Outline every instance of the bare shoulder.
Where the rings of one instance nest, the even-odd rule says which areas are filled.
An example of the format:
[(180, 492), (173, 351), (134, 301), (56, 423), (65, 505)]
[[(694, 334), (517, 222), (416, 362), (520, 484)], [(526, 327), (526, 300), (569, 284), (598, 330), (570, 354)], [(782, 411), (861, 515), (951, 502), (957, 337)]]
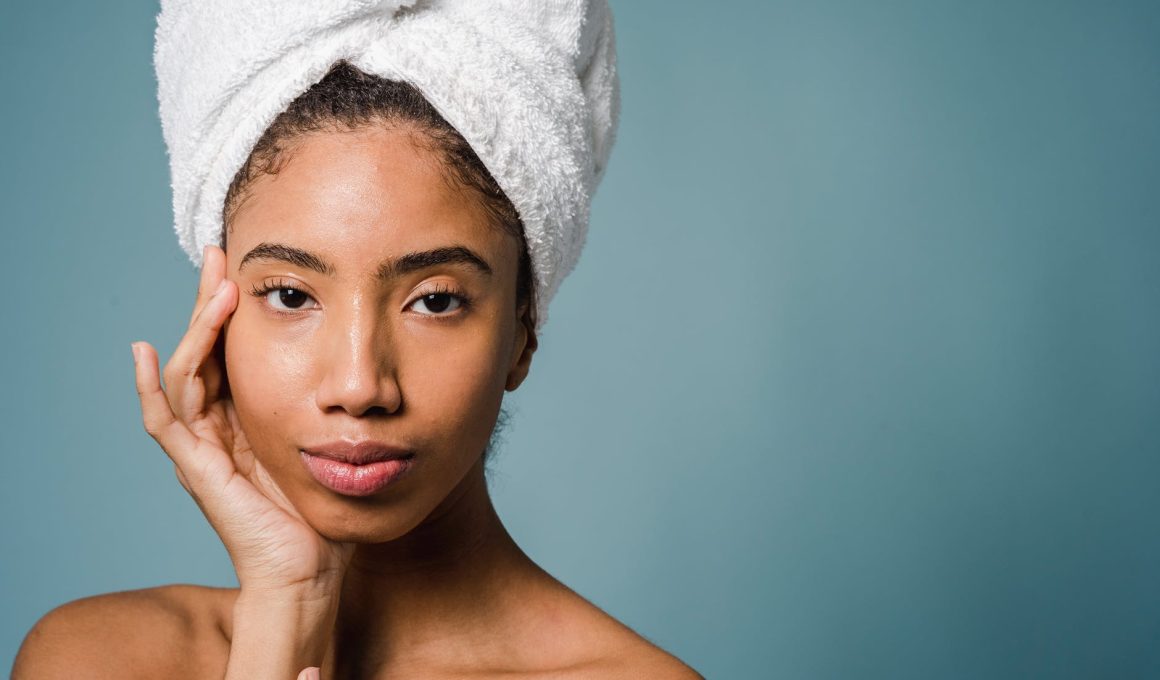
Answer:
[(585, 598), (569, 590), (566, 604), (559, 608), (556, 622), (568, 621), (561, 626), (545, 626), (544, 630), (552, 630), (557, 640), (570, 640), (573, 646), (571, 653), (565, 649), (559, 658), (571, 658), (575, 661), (562, 677), (607, 680), (704, 680), (703, 676), (680, 659), (637, 632)]
[(159, 587), (97, 595), (69, 602), (50, 611), (35, 624), (25, 638), (12, 669), (13, 680), (53, 680), (57, 678), (147, 678), (222, 677), (229, 647), (222, 629), (222, 617), (232, 599), (234, 590), (187, 585), (169, 585)]
[(599, 678), (610, 680), (705, 680), (702, 675), (686, 664), (680, 659), (621, 623), (609, 617), (612, 622), (611, 627), (620, 630), (613, 633), (614, 643), (601, 658), (585, 668), (584, 677)]

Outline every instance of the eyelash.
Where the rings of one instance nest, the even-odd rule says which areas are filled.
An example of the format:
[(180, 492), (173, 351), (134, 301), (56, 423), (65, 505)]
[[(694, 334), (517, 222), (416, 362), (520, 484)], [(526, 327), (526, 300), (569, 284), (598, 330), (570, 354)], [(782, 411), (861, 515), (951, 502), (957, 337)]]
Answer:
[[(447, 294), (457, 299), (459, 303), (457, 309), (466, 309), (471, 305), (472, 299), (464, 293), (456, 290), (446, 284), (436, 283), (430, 288), (422, 292), (414, 298), (408, 306), (430, 295)], [(294, 290), (302, 293), (312, 299), (314, 298), (300, 288), (281, 279), (277, 279), (253, 286), (249, 293), (259, 299), (264, 298), (274, 291), (287, 290)], [(421, 314), (421, 315), (436, 318), (450, 318), (456, 312), (446, 313)], [(284, 316), (293, 316), (300, 310), (288, 311), (273, 309), (274, 313)]]
[(456, 315), (457, 310), (466, 310), (471, 304), (472, 300), (464, 293), (455, 289), (449, 285), (444, 283), (435, 283), (429, 288), (423, 291), (413, 299), (409, 306), (428, 296), (433, 295), (445, 294), (457, 299), (459, 304), (456, 309), (449, 313), (420, 314), (423, 316), (438, 318), (450, 318)]

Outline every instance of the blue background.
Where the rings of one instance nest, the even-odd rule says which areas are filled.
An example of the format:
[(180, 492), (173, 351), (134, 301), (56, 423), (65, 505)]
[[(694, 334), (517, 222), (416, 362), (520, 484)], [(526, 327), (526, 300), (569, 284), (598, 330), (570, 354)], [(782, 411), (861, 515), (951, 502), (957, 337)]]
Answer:
[[(712, 678), (1160, 678), (1160, 22), (1160, 4), (1144, 2), (691, 2), (614, 0), (623, 87), (623, 118), (609, 171), (596, 198), (587, 251), (557, 297), (528, 381), (508, 404), (514, 414), (492, 483), (500, 515), (530, 555), (573, 588)], [(0, 667), (8, 667), (27, 629), (50, 608), (79, 596), (176, 582), (233, 585), (233, 571), (218, 539), (174, 478), (171, 463), (140, 427), (129, 341), (150, 339), (167, 358), (187, 324), (197, 276), (172, 234), (167, 164), (157, 116), (151, 57), (155, 2), (0, 4), (0, 215), (8, 240), (0, 251), (3, 473), (0, 477)]]

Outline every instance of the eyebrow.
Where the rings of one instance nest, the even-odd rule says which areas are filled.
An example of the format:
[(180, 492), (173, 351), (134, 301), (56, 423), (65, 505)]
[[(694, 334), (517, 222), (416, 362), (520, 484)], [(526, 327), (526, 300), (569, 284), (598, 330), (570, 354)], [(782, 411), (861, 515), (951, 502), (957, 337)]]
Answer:
[[(443, 264), (465, 265), (487, 276), (492, 276), (492, 269), (484, 259), (464, 245), (453, 245), (425, 251), (413, 252), (381, 262), (376, 272), (376, 279), (387, 281), (420, 270)], [(337, 269), (318, 255), (305, 250), (284, 244), (263, 242), (247, 252), (239, 266), (240, 273), (250, 261), (268, 261), (283, 262), (314, 271), (332, 277), (337, 273)]]

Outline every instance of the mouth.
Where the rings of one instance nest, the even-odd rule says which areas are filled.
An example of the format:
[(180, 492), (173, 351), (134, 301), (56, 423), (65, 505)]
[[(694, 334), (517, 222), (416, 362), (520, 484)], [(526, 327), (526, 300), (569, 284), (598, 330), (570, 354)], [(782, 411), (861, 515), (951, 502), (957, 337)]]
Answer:
[(356, 443), (342, 441), (301, 449), (300, 456), (306, 468), (319, 483), (338, 494), (355, 497), (369, 496), (378, 492), (398, 481), (413, 467), (415, 455), (410, 451), (378, 442), (369, 441)]

